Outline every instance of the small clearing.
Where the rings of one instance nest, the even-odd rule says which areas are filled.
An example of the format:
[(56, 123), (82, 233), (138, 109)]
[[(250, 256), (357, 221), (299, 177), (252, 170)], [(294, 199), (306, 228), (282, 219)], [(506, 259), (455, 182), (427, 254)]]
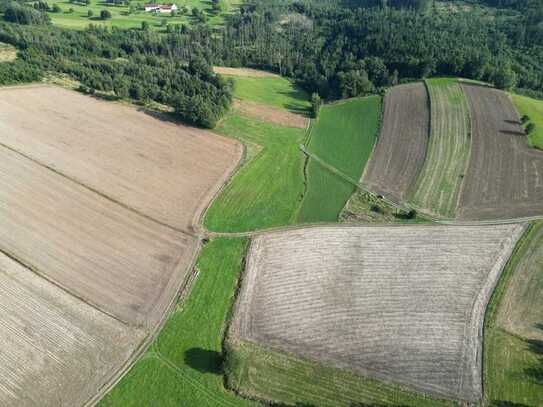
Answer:
[(15, 60), (17, 56), (17, 52), (16, 48), (9, 44), (1, 43), (0, 41), (0, 63), (13, 61)]
[(318, 227), (262, 234), (253, 239), (231, 329), (231, 335), (242, 340), (254, 342), (302, 357), (437, 396), (477, 402), (482, 397), (481, 356), (483, 318), (487, 303), (503, 268), (525, 227), (514, 224), (491, 226)]

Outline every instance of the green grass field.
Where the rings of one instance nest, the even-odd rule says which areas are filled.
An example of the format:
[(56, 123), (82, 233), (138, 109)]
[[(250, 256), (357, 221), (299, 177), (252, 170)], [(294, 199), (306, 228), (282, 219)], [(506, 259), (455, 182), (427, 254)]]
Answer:
[(290, 80), (278, 76), (257, 78), (229, 76), (235, 81), (234, 96), (241, 99), (256, 102), (274, 107), (285, 109), (292, 112), (307, 115), (310, 109), (309, 96), (306, 92), (295, 86)]
[(225, 390), (223, 385), (222, 364), (222, 340), (226, 322), (232, 302), (247, 245), (247, 239), (221, 239), (214, 239), (204, 247), (197, 264), (199, 273), (189, 296), (169, 318), (161, 333), (152, 346), (121, 381), (101, 402), (100, 406), (203, 406), (215, 407), (219, 405), (232, 406), (250, 406), (250, 402), (244, 400)]
[[(498, 316), (508, 295), (508, 290), (515, 290), (513, 275), (520, 272), (518, 268), (523, 257), (529, 255), (543, 243), (543, 221), (534, 225), (517, 245), (516, 249), (505, 269), (489, 304), (485, 321), (484, 353), (485, 401), (487, 405), (502, 406), (543, 406), (543, 341), (536, 339), (527, 339), (513, 333), (507, 332), (499, 322)], [(531, 267), (532, 273), (528, 278), (532, 281), (526, 284), (531, 287), (539, 287), (539, 291), (529, 297), (532, 303), (532, 307), (526, 307), (522, 304), (517, 304), (527, 310), (521, 318), (529, 321), (535, 319), (529, 314), (534, 313), (539, 316), (543, 301), (541, 286), (543, 267), (543, 259), (540, 250), (539, 257), (539, 267)], [(525, 298), (521, 297), (520, 301), (525, 302)], [(543, 331), (543, 325), (539, 328)]]
[(512, 97), (513, 102), (520, 116), (527, 115), (530, 117), (530, 121), (535, 125), (535, 132), (528, 138), (531, 145), (539, 149), (543, 150), (543, 100), (538, 100), (523, 96), (513, 94)]
[(389, 385), (375, 380), (366, 379), (342, 370), (325, 367), (316, 363), (306, 361), (250, 343), (229, 343), (225, 346), (227, 350), (226, 369), (228, 386), (246, 396), (278, 401), (278, 405), (331, 407), (350, 406), (427, 406), (445, 406), (454, 404), (433, 399), (414, 393), (405, 391), (396, 386)]
[[(322, 108), (318, 119), (312, 124), (311, 137), (307, 147), (309, 151), (354, 181), (359, 180), (373, 149), (378, 134), (381, 111), (381, 99), (378, 95), (362, 98), (352, 99), (340, 103), (328, 105)], [(298, 222), (305, 223), (324, 221), (337, 221), (342, 210), (356, 188), (351, 182), (333, 173), (316, 160), (309, 158), (307, 169), (307, 190), (298, 215)]]
[(469, 108), (461, 87), (456, 79), (448, 78), (426, 79), (426, 85), (430, 96), (431, 112), (431, 125), (429, 142), (426, 160), (419, 176), (414, 190), (411, 194), (411, 201), (413, 205), (435, 216), (442, 216), (448, 218), (454, 218), (459, 201), (461, 187), (469, 158), (471, 145), (471, 134)]
[(206, 215), (204, 224), (210, 231), (231, 232), (249, 231), (291, 224), (303, 194), (303, 157), (298, 147), (305, 135), (304, 130), (279, 126), (232, 113), (214, 130), (220, 134), (240, 140), (250, 148), (251, 157), (239, 171), (210, 207)]
[[(67, 0), (52, 0), (47, 2), (51, 6), (58, 4), (62, 11), (57, 13), (52, 12), (48, 13), (54, 25), (75, 29), (82, 29), (87, 28), (89, 24), (123, 28), (140, 28), (143, 21), (148, 22), (151, 29), (166, 30), (161, 22), (165, 21), (169, 24), (192, 24), (195, 20), (190, 13), (194, 7), (207, 13), (209, 25), (219, 25), (223, 23), (224, 15), (240, 2), (236, 0), (222, 0), (221, 6), (223, 11), (216, 16), (211, 13), (211, 2), (206, 0), (182, 0), (178, 2), (169, 0), (159, 4), (167, 4), (174, 3), (181, 9), (186, 6), (190, 11), (182, 16), (179, 12), (174, 17), (164, 14), (158, 15), (139, 9), (145, 2), (132, 1), (127, 5), (111, 5), (102, 0), (91, 0), (89, 5), (77, 2), (71, 3)], [(106, 9), (112, 13), (112, 19), (103, 20), (99, 19), (100, 11)], [(93, 16), (89, 18), (88, 13), (89, 9), (93, 11)]]

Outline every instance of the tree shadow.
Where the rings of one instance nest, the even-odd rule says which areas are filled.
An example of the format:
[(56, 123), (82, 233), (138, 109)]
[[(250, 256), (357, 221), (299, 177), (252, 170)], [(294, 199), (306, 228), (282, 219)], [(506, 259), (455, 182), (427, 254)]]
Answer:
[(494, 401), (491, 401), (489, 406), (492, 407), (528, 407), (530, 406), (521, 403), (517, 403), (508, 401), (496, 400), (492, 400)]
[(514, 120), (506, 119), (503, 121), (509, 124), (519, 125), (523, 124), (518, 120)]
[[(529, 377), (535, 382), (539, 384), (543, 384), (543, 340), (534, 339), (524, 340), (528, 345), (530, 350), (537, 358), (539, 362), (538, 366), (528, 368), (523, 371)], [(543, 331), (543, 323), (536, 323), (535, 326), (538, 329)]]
[(197, 348), (191, 348), (185, 352), (184, 360), (187, 365), (201, 373), (208, 373), (220, 375), (223, 371), (222, 367), (223, 365), (223, 360), (222, 356), (219, 352)]
[(502, 134), (516, 136), (526, 136), (526, 133), (523, 131), (505, 130), (503, 129), (498, 131)]

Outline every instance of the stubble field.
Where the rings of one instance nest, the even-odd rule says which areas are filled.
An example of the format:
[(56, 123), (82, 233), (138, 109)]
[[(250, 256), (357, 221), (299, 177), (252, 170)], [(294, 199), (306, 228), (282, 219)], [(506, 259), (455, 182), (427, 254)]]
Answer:
[(424, 163), (428, 141), (430, 116), (428, 95), (423, 82), (393, 87), (385, 95), (383, 124), (376, 146), (362, 178), (362, 182), (372, 191), (382, 195), (396, 202), (404, 201), (412, 188)]
[(518, 116), (508, 95), (501, 91), (485, 87), (466, 85), (461, 85), (468, 99), (471, 111), (473, 135), (471, 158), (464, 182), (464, 190), (461, 198), (458, 216), (464, 219), (483, 219), (523, 217), (541, 215), (543, 198), (543, 152), (534, 149), (529, 145), (523, 129), (520, 125)]
[(481, 346), (484, 311), (493, 288), (517, 240), (524, 230), (524, 225), (502, 225), (496, 226), (324, 227), (263, 234), (253, 239), (231, 330), (232, 337), (258, 343), (337, 367), (441, 397), (475, 401), (481, 397)]

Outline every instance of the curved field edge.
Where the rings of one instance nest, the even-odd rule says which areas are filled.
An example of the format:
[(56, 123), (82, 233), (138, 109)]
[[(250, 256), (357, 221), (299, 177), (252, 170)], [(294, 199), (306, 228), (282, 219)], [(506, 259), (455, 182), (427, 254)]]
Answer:
[(214, 406), (218, 405), (237, 406), (251, 405), (250, 403), (224, 390), (221, 366), (222, 362), (222, 339), (247, 246), (247, 239), (217, 238), (206, 244), (202, 250), (196, 266), (197, 273), (190, 294), (179, 303), (168, 319), (159, 335), (143, 356), (117, 385), (99, 404), (103, 406), (169, 405)]
[(259, 399), (266, 403), (279, 403), (279, 405), (304, 405), (326, 407), (361, 405), (443, 406), (457, 405), (453, 402), (434, 399), (405, 389), (376, 380), (362, 377), (344, 370), (329, 367), (285, 353), (275, 351), (267, 347), (251, 342), (228, 338), (225, 346), (227, 355), (225, 362), (226, 386), (249, 399)]
[(483, 357), (484, 379), (483, 385), (485, 405), (540, 406), (543, 402), (543, 341), (527, 339), (508, 332), (500, 326), (497, 319), (504, 300), (511, 285), (513, 275), (518, 272), (517, 267), (522, 263), (522, 258), (528, 254), (534, 240), (543, 231), (543, 222), (539, 221), (531, 224), (517, 245), (495, 289), (486, 312)]
[(422, 169), (418, 175), (415, 187), (411, 193), (410, 201), (411, 205), (434, 216), (442, 216), (448, 218), (454, 218), (460, 198), (461, 188), (469, 159), (471, 147), (471, 130), (469, 106), (457, 79), (451, 78), (437, 78), (424, 80), (429, 97), (430, 109), (430, 130), (428, 147), (426, 156)]
[[(381, 120), (382, 100), (381, 96), (370, 96), (362, 98), (357, 98), (323, 106), (318, 119), (312, 121), (310, 133), (308, 133), (306, 149), (330, 166), (354, 180), (359, 180), (370, 157), (376, 142)], [(308, 156), (305, 170), (306, 184), (306, 191), (296, 219), (299, 223), (337, 221), (343, 208), (355, 190), (356, 186), (332, 172), (316, 160)]]

